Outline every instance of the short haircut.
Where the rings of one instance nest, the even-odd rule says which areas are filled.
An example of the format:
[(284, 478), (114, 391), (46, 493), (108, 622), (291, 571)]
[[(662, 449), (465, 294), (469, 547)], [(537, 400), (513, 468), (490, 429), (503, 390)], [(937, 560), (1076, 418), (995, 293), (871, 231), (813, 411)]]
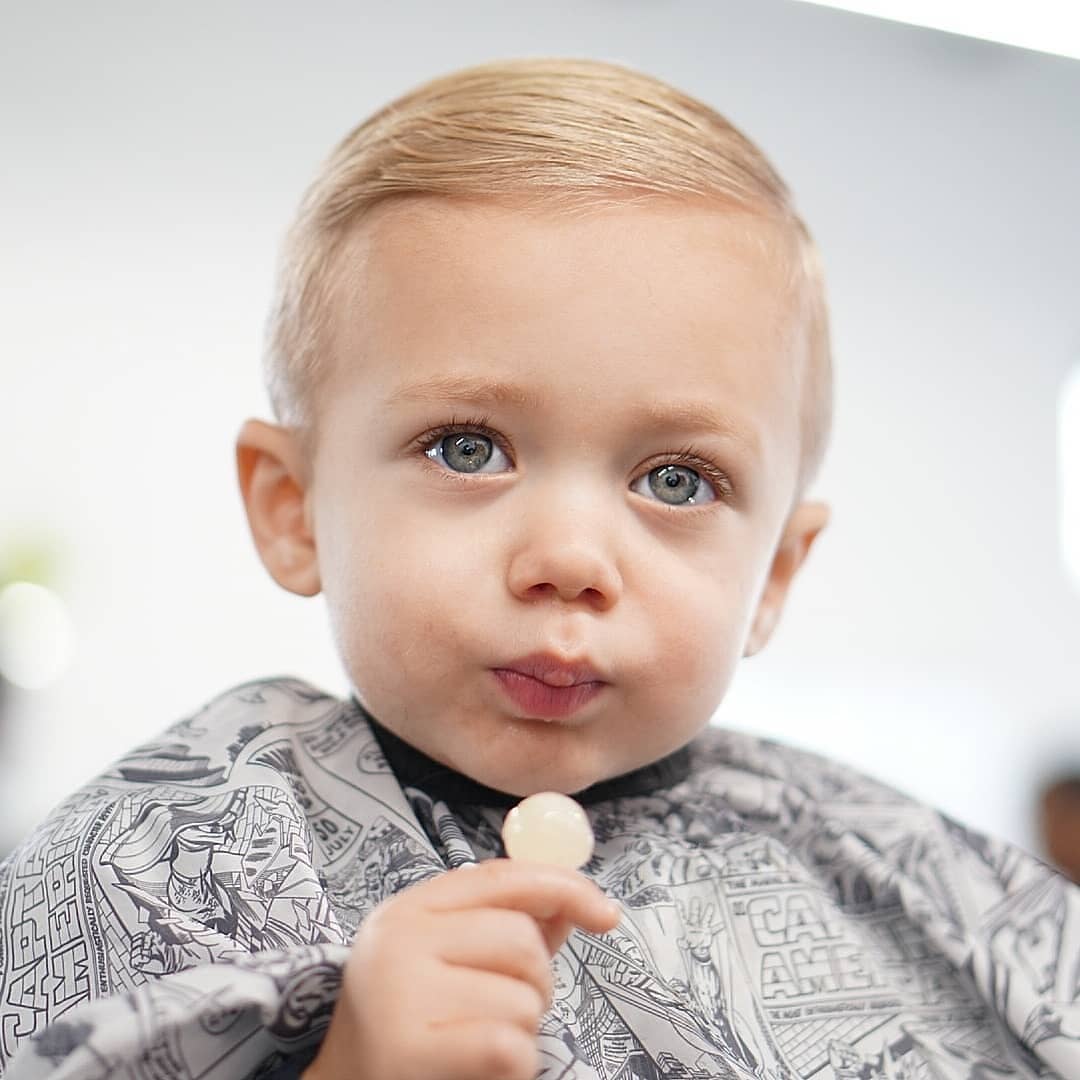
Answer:
[(832, 418), (832, 364), (824, 280), (816, 244), (794, 207), (789, 189), (757, 146), (713, 109), (654, 77), (609, 62), (581, 59), (537, 58), (489, 62), (433, 79), (389, 103), (349, 133), (334, 149), (306, 193), (283, 246), (275, 295), (267, 326), (264, 376), (277, 421), (298, 429), (306, 450), (312, 449), (316, 393), (326, 368), (337, 259), (351, 232), (372, 209), (386, 201), (418, 196), (513, 202), (531, 208), (583, 212), (620, 202), (679, 197), (765, 217), (779, 224), (790, 246), (788, 289), (792, 300), (793, 329), (804, 351), (801, 374), (800, 463), (795, 495), (796, 501), (817, 476), (828, 442)]

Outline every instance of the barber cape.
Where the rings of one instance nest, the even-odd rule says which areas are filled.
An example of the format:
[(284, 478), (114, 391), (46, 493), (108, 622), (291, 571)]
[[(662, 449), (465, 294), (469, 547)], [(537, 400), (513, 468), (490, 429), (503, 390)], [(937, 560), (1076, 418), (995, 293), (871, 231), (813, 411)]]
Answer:
[[(596, 853), (584, 872), (623, 907), (618, 928), (601, 936), (575, 931), (554, 959), (554, 999), (538, 1033), (543, 1078), (915, 1078), (1080, 1077), (1080, 890), (1033, 857), (969, 830), (891, 789), (827, 759), (744, 734), (711, 727), (671, 758), (580, 793), (597, 837)], [(223, 1078), (297, 1076), (313, 1057), (331, 1016), (352, 937), (367, 913), (391, 894), (459, 866), (504, 854), (499, 829), (514, 800), (439, 766), (380, 728), (355, 700), (339, 700), (293, 678), (278, 678), (239, 685), (126, 757), (68, 799), (0, 867), (0, 1068), (12, 1080), (40, 1077)]]

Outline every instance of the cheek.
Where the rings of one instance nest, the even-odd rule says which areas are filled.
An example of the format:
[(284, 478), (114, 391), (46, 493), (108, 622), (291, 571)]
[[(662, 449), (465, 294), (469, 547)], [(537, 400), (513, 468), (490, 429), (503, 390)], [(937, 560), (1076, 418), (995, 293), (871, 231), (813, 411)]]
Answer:
[(742, 651), (749, 616), (750, 590), (729, 559), (723, 568), (717, 566), (687, 578), (685, 565), (680, 568), (685, 583), (678, 589), (655, 584), (642, 604), (650, 627), (651, 647), (649, 651), (654, 661), (650, 668), (655, 678), (654, 690), (668, 694), (682, 692), (713, 706), (726, 689)]
[(339, 642), (353, 655), (406, 657), (417, 652), (417, 641), (425, 641), (425, 648), (438, 649), (440, 640), (448, 633), (452, 614), (468, 610), (469, 600), (479, 576), (479, 564), (491, 556), (481, 551), (467, 528), (434, 528), (431, 518), (403, 501), (374, 500), (368, 496), (362, 505), (332, 516), (325, 524), (330, 549), (319, 552), (323, 570), (323, 591), (335, 624)]

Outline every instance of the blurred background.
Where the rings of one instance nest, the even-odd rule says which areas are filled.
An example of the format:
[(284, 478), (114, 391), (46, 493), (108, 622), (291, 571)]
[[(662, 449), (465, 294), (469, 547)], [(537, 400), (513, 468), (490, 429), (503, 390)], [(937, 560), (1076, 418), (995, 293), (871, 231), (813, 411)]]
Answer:
[(297, 674), (336, 694), (346, 692), (321, 603), (283, 593), (258, 564), (237, 493), (232, 442), (245, 416), (270, 416), (258, 364), (277, 248), (304, 187), (335, 141), (374, 109), (423, 80), (473, 62), (515, 55), (588, 55), (640, 67), (711, 103), (758, 142), (788, 181), (823, 252), (830, 289), (837, 386), (835, 438), (814, 494), (833, 505), (833, 520), (813, 551), (772, 645), (742, 666), (715, 722), (776, 737), (843, 759), (978, 827), (1046, 855), (1041, 791), (1059, 780), (1055, 806), (1076, 805), (1080, 750), (1080, 61), (790, 0), (550, 0), (542, 5), (493, 2), (153, 4), (115, 1), (102, 5), (44, 3), (9, 7), (0, 48), (0, 672), (0, 854), (24, 836), (58, 800), (118, 755), (237, 682), (275, 674)]

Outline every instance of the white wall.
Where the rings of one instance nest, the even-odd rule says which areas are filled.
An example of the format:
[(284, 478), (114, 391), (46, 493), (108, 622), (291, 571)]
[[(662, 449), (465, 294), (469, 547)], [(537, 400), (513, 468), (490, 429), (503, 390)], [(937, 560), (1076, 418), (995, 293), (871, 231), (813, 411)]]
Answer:
[(0, 49), (0, 554), (22, 534), (47, 529), (61, 542), (57, 587), (70, 604), (78, 634), (74, 664), (52, 688), (8, 696), (0, 739), (0, 849), (30, 828), (63, 794), (121, 752), (231, 684), (270, 673), (297, 673), (335, 692), (345, 690), (320, 605), (281, 593), (257, 563), (235, 489), (231, 442), (245, 415), (268, 415), (257, 363), (275, 250), (303, 187), (334, 142), (378, 105), (424, 79), (468, 63), (505, 55), (586, 54), (639, 66), (707, 100), (756, 138), (790, 182), (824, 251), (831, 289), (838, 392), (834, 446), (817, 490), (835, 509), (772, 646), (743, 667), (717, 719), (838, 755), (985, 829), (1034, 847), (1030, 792), (1044, 768), (1080, 761), (1080, 596), (1066, 584), (1056, 529), (1055, 398), (1070, 366), (1080, 363), (1080, 63), (780, 0), (510, 4), (487, 2), (143, 4), (20, 4), (7, 13)]

